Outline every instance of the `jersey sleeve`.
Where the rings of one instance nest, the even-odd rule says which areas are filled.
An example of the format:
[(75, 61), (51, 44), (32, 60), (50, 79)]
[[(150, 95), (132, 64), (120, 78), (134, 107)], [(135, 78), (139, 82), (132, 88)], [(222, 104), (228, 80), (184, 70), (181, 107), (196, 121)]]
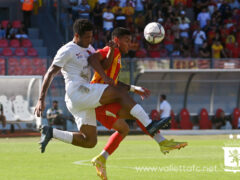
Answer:
[(60, 48), (55, 56), (53, 61), (52, 64), (57, 66), (62, 67), (68, 62), (71, 57), (70, 50), (69, 52), (68, 48), (61, 47), (63, 48)]
[(106, 57), (108, 53), (109, 49), (109, 47), (105, 47), (105, 48), (97, 50), (97, 52), (98, 52), (102, 55), (102, 59), (103, 61)]

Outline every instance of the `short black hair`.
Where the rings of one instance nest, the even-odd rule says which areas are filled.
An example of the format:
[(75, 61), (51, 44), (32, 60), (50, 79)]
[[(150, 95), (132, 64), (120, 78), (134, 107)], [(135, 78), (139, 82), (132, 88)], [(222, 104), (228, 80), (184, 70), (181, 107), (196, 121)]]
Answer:
[(59, 101), (55, 100), (52, 102), (58, 104), (58, 102)]
[(167, 100), (165, 99), (167, 98), (165, 94), (162, 94), (161, 97), (163, 100)]
[(87, 31), (93, 31), (93, 24), (87, 20), (85, 19), (78, 19), (74, 22), (73, 29), (74, 34), (76, 33), (80, 36), (81, 36)]
[(131, 35), (131, 33), (128, 29), (121, 27), (117, 27), (119, 28), (115, 28), (112, 33), (112, 40), (114, 37), (118, 37), (119, 38), (126, 35)]

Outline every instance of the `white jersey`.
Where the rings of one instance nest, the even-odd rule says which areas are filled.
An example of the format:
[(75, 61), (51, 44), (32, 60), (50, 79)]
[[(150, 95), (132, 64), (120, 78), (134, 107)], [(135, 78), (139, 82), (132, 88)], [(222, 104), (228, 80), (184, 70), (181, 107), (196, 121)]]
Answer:
[(61, 71), (64, 77), (65, 83), (65, 89), (67, 94), (70, 94), (75, 90), (82, 84), (89, 83), (90, 81), (91, 76), (91, 72), (90, 68), (88, 64), (88, 60), (89, 55), (95, 52), (95, 50), (90, 44), (88, 48), (85, 48), (81, 47), (72, 41), (71, 41), (60, 48), (55, 56), (52, 64), (58, 66), (62, 68)]
[(161, 119), (162, 118), (170, 117), (171, 111), (171, 105), (165, 100), (161, 103), (160, 107), (160, 111), (161, 109), (163, 111), (161, 115)]

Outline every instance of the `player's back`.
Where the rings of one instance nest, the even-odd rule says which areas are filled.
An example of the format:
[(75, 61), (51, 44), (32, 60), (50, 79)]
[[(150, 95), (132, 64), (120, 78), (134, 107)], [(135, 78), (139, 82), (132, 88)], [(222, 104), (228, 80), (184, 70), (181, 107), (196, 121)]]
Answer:
[[(108, 77), (112, 78), (115, 82), (115, 84), (117, 84), (118, 78), (119, 73), (121, 68), (121, 54), (118, 48), (115, 48), (114, 53), (114, 55), (112, 63), (110, 67), (111, 68), (106, 69), (105, 72), (106, 73)], [(104, 82), (100, 75), (96, 72), (95, 72), (92, 79), (91, 83), (104, 83)], [(103, 60), (107, 57), (108, 51), (111, 49), (109, 48), (111, 47), (107, 46), (102, 49), (97, 50), (102, 56)]]

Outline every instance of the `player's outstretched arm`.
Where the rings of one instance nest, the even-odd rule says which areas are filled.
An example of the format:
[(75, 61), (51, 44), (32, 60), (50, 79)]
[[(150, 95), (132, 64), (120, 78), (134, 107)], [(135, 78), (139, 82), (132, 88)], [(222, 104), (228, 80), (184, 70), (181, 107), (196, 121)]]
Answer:
[(141, 96), (142, 100), (145, 98), (149, 97), (150, 95), (150, 90), (146, 89), (147, 88), (137, 86), (131, 85), (126, 84), (120, 81), (119, 80), (117, 85), (121, 88), (127, 91), (130, 91), (135, 93)]
[(38, 117), (42, 116), (42, 114), (45, 108), (45, 99), (47, 92), (48, 89), (52, 81), (56, 74), (60, 71), (61, 67), (55, 66), (57, 65), (51, 65), (48, 70), (44, 77), (43, 82), (41, 89), (40, 95), (39, 99), (35, 108), (34, 114), (35, 114), (35, 112)]
[(114, 52), (115, 48), (118, 48), (118, 46), (114, 41), (110, 41), (107, 43), (107, 47), (108, 46), (110, 47), (107, 55), (105, 59), (102, 59), (101, 63), (104, 69), (109, 69), (111, 67), (114, 57)]

